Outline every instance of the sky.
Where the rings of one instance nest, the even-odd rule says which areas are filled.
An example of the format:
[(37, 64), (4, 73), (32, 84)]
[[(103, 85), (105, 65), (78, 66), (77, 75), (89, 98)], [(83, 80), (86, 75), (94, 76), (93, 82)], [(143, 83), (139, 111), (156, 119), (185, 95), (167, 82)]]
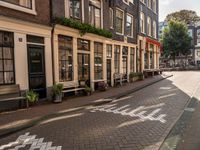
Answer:
[(192, 10), (196, 11), (199, 16), (200, 16), (200, 0), (159, 0), (159, 21), (164, 21), (164, 20), (167, 15), (168, 14), (172, 12), (178, 11), (183, 9)]

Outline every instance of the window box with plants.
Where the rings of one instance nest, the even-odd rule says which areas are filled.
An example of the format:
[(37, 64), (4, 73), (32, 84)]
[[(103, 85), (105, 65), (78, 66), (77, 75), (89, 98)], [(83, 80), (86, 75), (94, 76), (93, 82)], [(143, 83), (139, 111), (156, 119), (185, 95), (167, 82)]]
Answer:
[(144, 77), (143, 73), (137, 73), (131, 72), (129, 75), (129, 79), (131, 83), (139, 80), (143, 80), (144, 78)]
[(70, 18), (66, 18), (63, 17), (59, 18), (54, 18), (54, 22), (57, 24), (58, 24), (72, 28), (79, 30), (80, 35), (82, 36), (87, 33), (91, 33), (101, 36), (108, 38), (112, 38), (113, 34), (109, 31), (104, 29), (98, 28), (95, 27), (91, 25), (86, 23), (82, 23), (78, 21), (74, 20)]
[(54, 103), (58, 103), (62, 102), (62, 91), (64, 87), (63, 84), (59, 83), (55, 84), (54, 84), (52, 88), (53, 96), (53, 101)]

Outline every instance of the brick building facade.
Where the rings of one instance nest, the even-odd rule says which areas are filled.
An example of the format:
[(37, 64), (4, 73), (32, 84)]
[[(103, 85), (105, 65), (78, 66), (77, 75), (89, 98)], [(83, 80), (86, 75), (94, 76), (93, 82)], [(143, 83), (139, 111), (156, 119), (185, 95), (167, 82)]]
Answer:
[[(136, 0), (58, 0), (22, 0), (16, 1), (4, 0), (0, 0), (0, 55), (0, 86), (12, 84), (19, 84), (22, 90), (26, 90), (33, 89), (39, 93), (41, 98), (50, 97), (50, 88), (53, 84), (59, 82), (65, 85), (75, 82), (79, 83), (84, 80), (94, 90), (98, 89), (98, 82), (103, 81), (113, 87), (116, 75), (121, 75), (129, 81), (129, 74), (132, 72), (141, 72), (145, 69), (158, 68), (159, 50), (159, 44), (157, 41), (158, 34), (157, 30), (158, 26), (158, 0), (151, 0), (151, 6), (147, 6), (147, 2)], [(149, 26), (145, 25), (149, 18), (145, 18), (144, 25), (141, 25), (141, 13), (151, 18), (151, 34), (147, 34), (147, 30)], [(79, 27), (83, 25), (88, 26), (89, 23), (92, 27), (92, 33), (81, 33)], [(62, 24), (55, 21), (57, 18), (67, 24)], [(9, 59), (3, 53), (9, 52), (10, 54)], [(141, 31), (141, 26), (144, 26), (145, 32)], [(112, 34), (112, 38), (104, 35)], [(68, 23), (76, 21), (75, 25)], [(6, 70), (7, 66), (11, 70)], [(5, 64), (5, 60), (9, 60)], [(77, 22), (79, 25), (77, 28)]]

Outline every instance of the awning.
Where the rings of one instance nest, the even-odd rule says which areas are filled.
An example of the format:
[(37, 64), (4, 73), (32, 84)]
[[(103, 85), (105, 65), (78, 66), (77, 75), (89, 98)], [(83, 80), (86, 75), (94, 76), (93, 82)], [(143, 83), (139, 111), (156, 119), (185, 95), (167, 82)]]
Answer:
[(161, 45), (161, 43), (156, 40), (146, 37), (146, 42), (149, 43), (156, 45), (160, 47)]

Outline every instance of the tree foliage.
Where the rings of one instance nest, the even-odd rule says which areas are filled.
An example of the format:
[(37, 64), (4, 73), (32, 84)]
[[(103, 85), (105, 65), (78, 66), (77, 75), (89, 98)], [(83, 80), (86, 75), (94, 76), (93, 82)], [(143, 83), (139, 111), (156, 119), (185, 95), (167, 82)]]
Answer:
[(172, 13), (168, 15), (167, 16), (165, 20), (169, 22), (170, 20), (174, 20), (179, 22), (183, 22), (187, 24), (192, 23), (190, 22), (195, 23), (199, 21), (200, 21), (200, 18), (195, 11), (189, 10), (180, 10), (180, 11)]
[(175, 60), (177, 55), (181, 54), (185, 56), (189, 55), (191, 51), (190, 52), (191, 46), (191, 40), (192, 40), (190, 36), (188, 35), (188, 31), (187, 27), (184, 23), (175, 21), (169, 21), (168, 25), (169, 26), (164, 29), (163, 36), (161, 41), (163, 45), (164, 55), (166, 57), (172, 57), (175, 62)]

